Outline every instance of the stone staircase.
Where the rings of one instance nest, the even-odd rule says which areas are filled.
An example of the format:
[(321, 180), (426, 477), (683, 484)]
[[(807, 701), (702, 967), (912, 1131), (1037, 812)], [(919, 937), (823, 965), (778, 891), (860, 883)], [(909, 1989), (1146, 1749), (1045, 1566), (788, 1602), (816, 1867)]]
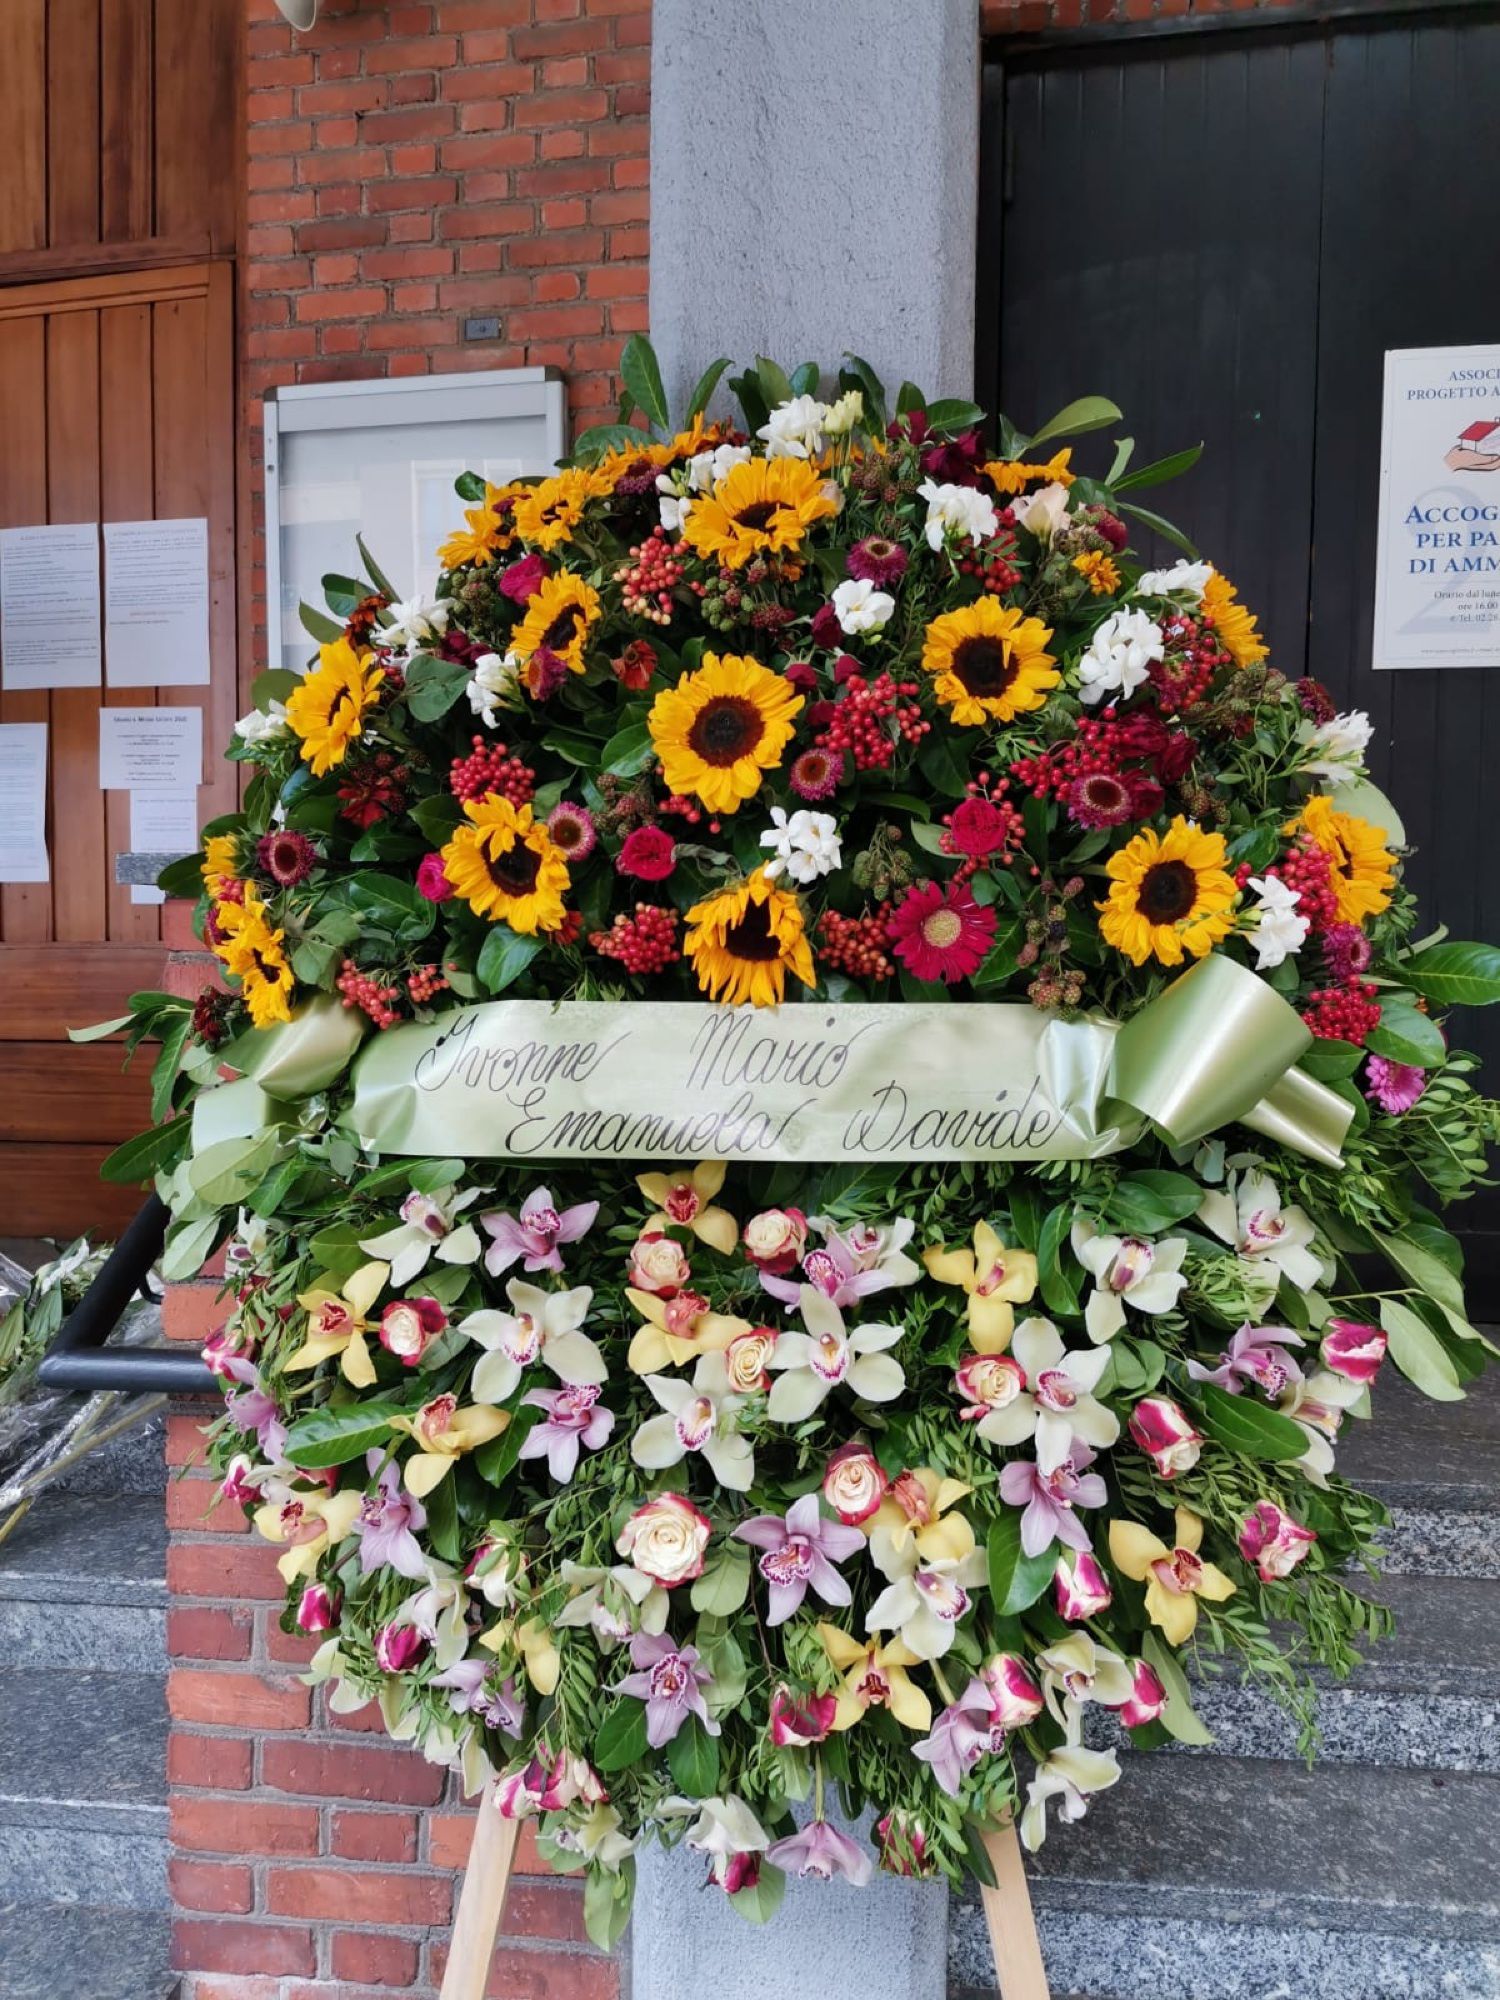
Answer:
[[(1386, 1568), (1376, 1592), (1396, 1610), (1399, 1628), (1344, 1687), (1327, 1689), (1319, 1706), (1325, 1747), (1314, 1772), (1302, 1765), (1280, 1713), (1241, 1688), (1205, 1689), (1199, 1707), (1219, 1739), (1211, 1752), (1128, 1756), (1126, 1776), (1076, 1827), (1056, 1825), (1033, 1870), (1033, 1893), (1053, 1990), (1103, 2000), (1497, 2000), (1500, 1984), (1500, 1378), (1495, 1372), (1458, 1405), (1434, 1405), (1392, 1380), (1377, 1390), (1380, 1424), (1360, 1427), (1341, 1451), (1341, 1470), (1393, 1507)], [(975, 2000), (996, 1990), (978, 1902), (954, 1902), (950, 1929), (949, 2000)]]
[(49, 1489), (0, 1548), (0, 2000), (164, 2000), (176, 1984), (168, 1971), (164, 1528), (162, 1442), (159, 1420), (117, 1441), (78, 1467), (66, 1490)]

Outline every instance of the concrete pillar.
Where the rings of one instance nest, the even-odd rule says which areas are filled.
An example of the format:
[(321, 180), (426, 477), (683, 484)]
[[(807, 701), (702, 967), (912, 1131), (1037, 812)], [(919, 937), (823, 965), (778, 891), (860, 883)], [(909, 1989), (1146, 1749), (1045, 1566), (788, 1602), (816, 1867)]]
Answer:
[(704, 364), (722, 353), (744, 363), (765, 352), (787, 367), (808, 359), (833, 368), (846, 347), (864, 356), (892, 388), (907, 376), (932, 396), (972, 393), (979, 116), (979, 37), (975, 0), (654, 0), (652, 36), (651, 205), (651, 329), (673, 408), (680, 408)]

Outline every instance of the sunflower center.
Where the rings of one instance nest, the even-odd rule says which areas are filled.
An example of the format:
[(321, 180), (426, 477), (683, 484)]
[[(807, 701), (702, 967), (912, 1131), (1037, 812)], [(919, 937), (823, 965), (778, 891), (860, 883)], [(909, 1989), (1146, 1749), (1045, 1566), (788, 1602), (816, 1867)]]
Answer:
[(950, 909), (943, 908), (935, 911), (922, 921), (921, 932), (924, 942), (937, 949), (947, 950), (957, 943), (962, 933), (962, 922), (957, 913)]
[(754, 702), (742, 696), (715, 696), (707, 702), (695, 718), (688, 733), (688, 745), (707, 765), (726, 767), (752, 754), (764, 734), (765, 724)]
[(779, 511), (779, 503), (772, 499), (753, 502), (739, 510), (735, 518), (741, 527), (763, 531), (769, 527)]
[(727, 929), (724, 942), (725, 950), (737, 959), (753, 962), (772, 962), (781, 956), (781, 947), (772, 933), (769, 910), (765, 904), (751, 901), (743, 917)]
[(551, 622), (542, 635), (537, 649), (547, 649), (557, 652), (563, 651), (574, 638), (583, 622), (583, 612), (577, 604), (568, 604)]
[(1018, 667), (1007, 640), (986, 634), (979, 634), (963, 639), (953, 651), (952, 671), (970, 695), (980, 699), (995, 699), (1003, 695), (1015, 679)]
[(1187, 917), (1194, 906), (1197, 892), (1196, 876), (1191, 868), (1180, 859), (1156, 863), (1147, 870), (1140, 883), (1137, 895), (1137, 911), (1153, 924), (1173, 924)]
[(518, 842), (503, 853), (486, 855), (486, 865), (491, 881), (505, 894), (516, 897), (524, 896), (534, 889), (540, 869), (541, 857), (534, 849), (525, 843)]

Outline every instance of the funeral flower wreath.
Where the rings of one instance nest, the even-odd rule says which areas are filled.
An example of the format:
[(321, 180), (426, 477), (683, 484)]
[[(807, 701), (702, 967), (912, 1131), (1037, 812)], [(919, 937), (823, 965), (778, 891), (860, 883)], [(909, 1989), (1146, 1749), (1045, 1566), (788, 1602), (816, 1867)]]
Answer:
[[(1206, 1741), (1194, 1683), (1228, 1667), (1285, 1702), (1314, 1746), (1313, 1670), (1347, 1671), (1388, 1617), (1359, 1587), (1377, 1560), (1384, 1511), (1339, 1479), (1335, 1447), (1391, 1364), (1432, 1397), (1459, 1398), (1490, 1347), (1465, 1317), (1460, 1252), (1440, 1213), (1482, 1179), (1497, 1119), (1444, 1025), (1450, 1007), (1500, 999), (1500, 951), (1418, 932), (1397, 816), (1362, 772), (1370, 722), (1271, 666), (1254, 618), (1220, 570), (1193, 555), (1143, 573), (1130, 537), (1174, 532), (1137, 498), (1197, 454), (1086, 476), (1064, 439), (1114, 424), (1113, 405), (1087, 397), (1031, 437), (904, 385), (895, 403), (852, 356), (824, 401), (819, 370), (760, 361), (731, 379), (741, 420), (705, 416), (729, 364), (715, 363), (674, 431), (648, 344), (628, 346), (620, 423), (587, 434), (555, 476), (495, 486), (466, 475), (434, 597), (401, 599), (361, 545), (362, 577), (328, 577), (307, 673), (266, 672), (229, 753), (247, 766), (244, 802), (164, 884), (191, 895), (226, 982), (188, 1005), (136, 995), (130, 1039), (157, 1038), (155, 1129), (120, 1150), (112, 1174), (154, 1180), (172, 1209), (168, 1272), (186, 1276), (223, 1245), (234, 1309), (207, 1352), (229, 1401), (211, 1436), (225, 1492), (281, 1550), (288, 1630), (323, 1635), (311, 1671), (340, 1711), (378, 1700), (388, 1730), (528, 1817), (555, 1868), (584, 1872), (593, 1935), (619, 1935), (642, 1840), (686, 1841), (739, 1910), (770, 1915), (786, 1876), (984, 1871), (977, 1834), (1015, 1811), (1028, 1846), (1122, 1777), (1121, 1748)], [(1336, 1113), (1333, 1151), (1243, 1124), (1175, 1143), (1168, 1125), (1091, 1159), (725, 1163), (380, 1156), (351, 1126), (341, 1065), (245, 1129), (215, 1135), (217, 1095), (310, 1022), (354, 1044), (489, 998), (994, 1004), (1055, 1019), (1129, 1021), (1202, 961), (1223, 961), (1292, 1021), (1310, 1088)], [(828, 1817), (833, 1791), (875, 1816), (868, 1848)]]

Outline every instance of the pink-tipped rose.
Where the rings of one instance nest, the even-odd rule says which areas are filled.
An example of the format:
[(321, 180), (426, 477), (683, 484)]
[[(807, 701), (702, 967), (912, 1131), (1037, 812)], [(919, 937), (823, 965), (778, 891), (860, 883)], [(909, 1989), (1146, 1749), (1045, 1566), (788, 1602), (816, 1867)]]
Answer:
[(633, 1246), (628, 1271), (629, 1283), (637, 1289), (666, 1298), (671, 1298), (688, 1285), (691, 1278), (691, 1267), (685, 1250), (675, 1239), (659, 1231), (644, 1233)]
[(1387, 1334), (1377, 1326), (1339, 1318), (1331, 1318), (1326, 1322), (1319, 1350), (1324, 1364), (1332, 1372), (1356, 1383), (1367, 1385), (1374, 1380), (1384, 1359), (1388, 1344)]
[(1126, 1727), (1140, 1727), (1158, 1720), (1167, 1704), (1168, 1698), (1167, 1690), (1155, 1670), (1142, 1658), (1131, 1663), (1132, 1691), (1127, 1701), (1118, 1707), (1117, 1713)]
[(307, 1586), (303, 1591), (296, 1614), (296, 1623), (299, 1630), (309, 1634), (325, 1632), (335, 1628), (341, 1607), (341, 1593), (316, 1582)]
[(1066, 1554), (1059, 1556), (1054, 1573), (1054, 1586), (1056, 1606), (1059, 1615), (1070, 1622), (1081, 1622), (1098, 1615), (1112, 1603), (1112, 1589), (1095, 1557), (1088, 1551), (1077, 1551), (1070, 1560)]
[(1015, 1654), (999, 1653), (982, 1667), (978, 1677), (990, 1697), (990, 1719), (993, 1725), (1005, 1731), (1010, 1731), (1026, 1726), (1040, 1715), (1044, 1705), (1041, 1689), (1023, 1660)]
[(824, 1497), (844, 1525), (859, 1525), (873, 1515), (885, 1496), (889, 1483), (887, 1476), (867, 1444), (853, 1440), (834, 1452), (827, 1463), (822, 1483)]
[(1307, 1555), (1318, 1538), (1315, 1532), (1301, 1525), (1270, 1499), (1262, 1499), (1245, 1517), (1238, 1539), (1238, 1547), (1245, 1560), (1254, 1564), (1262, 1581), (1271, 1582), (1286, 1578)]
[(1128, 1421), (1129, 1434), (1151, 1461), (1161, 1479), (1169, 1480), (1192, 1468), (1201, 1456), (1203, 1440), (1179, 1405), (1168, 1397), (1148, 1396), (1137, 1403)]
[(765, 1210), (750, 1218), (744, 1228), (742, 1242), (747, 1259), (759, 1269), (771, 1275), (783, 1275), (800, 1259), (806, 1246), (808, 1231), (807, 1217), (799, 1208)]
[(738, 1394), (768, 1393), (771, 1385), (769, 1365), (779, 1337), (773, 1328), (757, 1327), (732, 1339), (724, 1355), (726, 1372), (731, 1390)]
[(428, 1347), (449, 1323), (447, 1313), (435, 1299), (423, 1297), (392, 1302), (383, 1310), (379, 1331), (380, 1344), (409, 1367), (415, 1367), (422, 1359)]
[(393, 1674), (403, 1672), (413, 1664), (425, 1650), (427, 1642), (413, 1625), (386, 1624), (376, 1635), (374, 1650), (377, 1662), (383, 1671)]
[(633, 1512), (619, 1534), (616, 1548), (636, 1570), (669, 1589), (700, 1576), (712, 1527), (708, 1518), (684, 1496), (668, 1492), (645, 1503)]

